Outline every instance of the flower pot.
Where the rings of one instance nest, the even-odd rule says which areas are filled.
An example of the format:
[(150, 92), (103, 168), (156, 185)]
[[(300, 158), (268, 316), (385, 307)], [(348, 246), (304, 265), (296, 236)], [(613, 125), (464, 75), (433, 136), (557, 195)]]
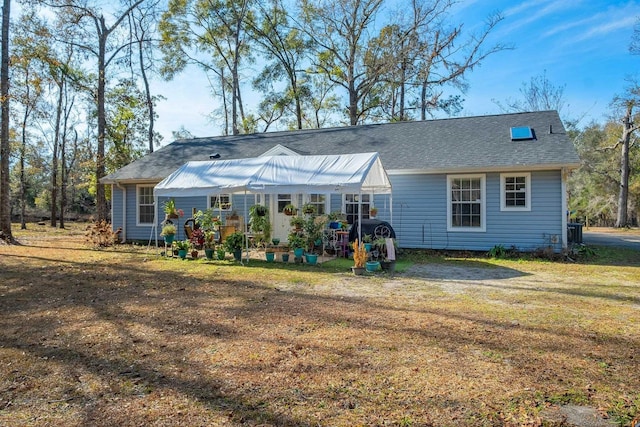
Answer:
[(272, 240), (272, 244), (275, 246), (279, 245), (280, 241), (281, 240), (277, 238), (273, 238)]
[(282, 253), (281, 255), (282, 261), (286, 263), (289, 262), (289, 253)]
[(372, 243), (364, 243), (365, 250), (368, 252), (370, 252), (372, 248)]
[(303, 256), (304, 252), (304, 248), (295, 248), (294, 251), (294, 256), (297, 258), (301, 258)]
[(266, 261), (269, 262), (274, 262), (275, 258), (275, 253), (273, 252), (266, 252)]
[(175, 235), (165, 235), (164, 238), (165, 244), (168, 246), (172, 245), (173, 241), (174, 241)]
[(397, 261), (383, 261), (380, 263), (383, 271), (387, 271), (391, 273), (395, 272), (396, 262)]
[(236, 261), (241, 261), (242, 259), (242, 249), (238, 249), (233, 251), (233, 256)]
[(213, 253), (214, 251), (215, 250), (206, 248), (205, 251), (205, 255), (207, 260), (212, 260), (213, 258)]
[(217, 249), (217, 259), (220, 260), (224, 260), (225, 258), (225, 251), (223, 249), (219, 249), (218, 251)]
[(376, 261), (368, 261), (370, 262), (366, 262), (366, 270), (369, 272), (374, 272), (380, 269), (380, 262)]
[(198, 252), (197, 250), (193, 250), (192, 252), (191, 250), (191, 256), (193, 259), (197, 259), (198, 257)]
[(340, 223), (336, 221), (333, 221), (329, 223), (329, 228), (332, 229), (339, 229), (340, 227)]
[(354, 274), (355, 275), (363, 275), (365, 271), (365, 268), (357, 267), (351, 267), (352, 271)]
[(318, 255), (316, 254), (306, 254), (306, 260), (308, 264), (314, 265), (317, 263)]
[(179, 249), (178, 251), (178, 255), (181, 259), (185, 259), (188, 251), (185, 249)]

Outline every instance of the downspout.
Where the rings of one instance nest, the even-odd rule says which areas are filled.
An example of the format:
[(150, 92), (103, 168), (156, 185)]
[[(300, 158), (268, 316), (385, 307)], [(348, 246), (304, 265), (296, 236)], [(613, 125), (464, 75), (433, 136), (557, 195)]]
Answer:
[(562, 218), (562, 230), (561, 234), (562, 238), (562, 249), (566, 250), (568, 246), (568, 230), (567, 217), (568, 207), (567, 188), (567, 184), (568, 172), (567, 168), (561, 168), (561, 204), (562, 212), (561, 210)]
[[(125, 243), (126, 241), (126, 223), (127, 225), (126, 216), (126, 208), (127, 204), (126, 197), (127, 190), (126, 192), (126, 187), (123, 187), (120, 182), (116, 183), (117, 188), (121, 190), (122, 192), (122, 236), (121, 243)], [(112, 190), (112, 194), (113, 196), (113, 192)]]

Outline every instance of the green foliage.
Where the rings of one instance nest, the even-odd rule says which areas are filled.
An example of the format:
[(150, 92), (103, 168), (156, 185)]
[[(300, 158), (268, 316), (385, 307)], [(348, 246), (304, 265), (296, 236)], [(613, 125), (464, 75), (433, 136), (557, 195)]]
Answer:
[(227, 236), (224, 243), (225, 249), (229, 252), (233, 253), (237, 250), (243, 249), (246, 245), (246, 238), (243, 232), (235, 232)]
[(210, 208), (204, 211), (198, 210), (194, 216), (194, 220), (198, 223), (203, 230), (207, 231), (212, 230), (217, 226), (222, 224), (222, 223), (218, 215), (215, 215), (215, 211)]
[(288, 236), (288, 245), (291, 249), (295, 249), (300, 248), (306, 249), (306, 240), (301, 236), (300, 236), (296, 233), (290, 233)]
[[(581, 159), (581, 167), (570, 175), (568, 183), (569, 195), (569, 208), (572, 214), (572, 219), (596, 226), (613, 226), (616, 221), (620, 175), (620, 149), (618, 143), (622, 130), (622, 124), (612, 121), (604, 125), (593, 123), (588, 126), (579, 134), (574, 143)], [(640, 198), (640, 150), (635, 146), (631, 148), (629, 157), (631, 170), (629, 186), (629, 198), (631, 207), (635, 206)]]
[(507, 250), (506, 249), (502, 244), (497, 244), (499, 245), (496, 245), (488, 251), (487, 255), (491, 258), (505, 258), (507, 254)]
[(176, 234), (176, 226), (172, 224), (166, 224), (162, 227), (161, 236), (165, 236), (174, 235)]
[(290, 223), (291, 227), (296, 228), (303, 228), (304, 224), (305, 224), (305, 220), (303, 217), (299, 216), (292, 216), (290, 220)]
[(191, 246), (191, 242), (188, 240), (185, 240), (181, 241), (175, 241), (173, 242), (173, 246), (178, 250), (189, 250), (189, 249)]
[(271, 225), (268, 207), (261, 205), (253, 205), (249, 211), (250, 218), (249, 220), (252, 233), (254, 233), (254, 239), (261, 244), (268, 243), (271, 239)]

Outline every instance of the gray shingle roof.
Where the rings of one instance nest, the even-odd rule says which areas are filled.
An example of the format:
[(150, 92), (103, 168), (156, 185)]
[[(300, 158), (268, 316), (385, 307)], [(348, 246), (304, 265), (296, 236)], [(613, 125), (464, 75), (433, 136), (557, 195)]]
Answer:
[[(160, 181), (187, 161), (196, 160), (209, 160), (210, 154), (219, 153), (221, 159), (257, 157), (276, 146), (281, 145), (304, 155), (340, 154), (378, 151), (384, 166), (387, 170), (417, 170), (425, 172), (498, 170), (520, 168), (538, 169), (545, 168), (577, 167), (580, 163), (577, 153), (566, 133), (563, 125), (556, 111), (507, 114), (356, 126), (201, 138), (175, 141), (103, 178), (102, 183), (133, 181)], [(534, 130), (535, 140), (511, 141), (510, 127), (529, 126)]]

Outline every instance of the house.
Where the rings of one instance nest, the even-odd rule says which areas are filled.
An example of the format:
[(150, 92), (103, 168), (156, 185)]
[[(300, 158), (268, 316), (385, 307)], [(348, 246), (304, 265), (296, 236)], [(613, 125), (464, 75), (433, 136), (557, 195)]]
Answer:
[[(399, 247), (462, 250), (487, 250), (497, 245), (528, 251), (550, 246), (559, 251), (567, 245), (567, 177), (570, 170), (579, 166), (578, 155), (556, 111), (544, 111), (420, 121), (189, 139), (175, 141), (103, 178), (100, 183), (112, 185), (112, 222), (114, 229), (121, 227), (123, 238), (129, 240), (148, 240), (159, 233), (158, 226), (154, 227), (154, 208), (158, 222), (164, 219), (161, 198), (154, 206), (154, 186), (189, 160), (244, 159), (266, 156), (332, 155), (377, 152), (392, 184), (392, 197), (380, 194), (251, 194), (249, 204), (262, 203), (270, 207), (274, 233), (285, 229), (287, 219), (281, 214), (284, 204), (313, 203), (320, 212), (342, 211), (354, 223), (361, 208), (363, 218), (368, 218), (369, 206), (378, 207), (378, 218), (390, 222), (395, 230)], [(223, 217), (247, 204), (245, 194), (221, 193), (195, 197), (175, 197), (176, 204), (188, 214), (194, 209), (215, 208)]]

